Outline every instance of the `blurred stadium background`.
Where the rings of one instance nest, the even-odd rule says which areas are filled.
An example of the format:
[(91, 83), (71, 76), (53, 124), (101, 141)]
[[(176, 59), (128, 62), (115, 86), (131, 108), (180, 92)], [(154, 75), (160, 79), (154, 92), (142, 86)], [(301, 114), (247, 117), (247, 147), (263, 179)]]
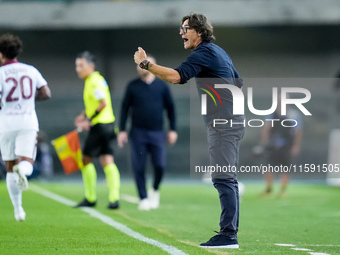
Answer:
[[(83, 81), (79, 80), (74, 70), (74, 59), (78, 52), (88, 49), (97, 55), (97, 69), (107, 78), (112, 94), (114, 111), (118, 121), (120, 116), (120, 105), (126, 84), (136, 76), (136, 67), (133, 61), (133, 55), (138, 46), (153, 54), (161, 65), (176, 67), (190, 54), (183, 49), (182, 38), (177, 34), (181, 17), (191, 12), (204, 13), (214, 25), (217, 42), (230, 55), (238, 71), (245, 80), (273, 78), (304, 78), (314, 82), (311, 90), (312, 99), (307, 105), (314, 117), (304, 118), (304, 134), (302, 150), (298, 159), (299, 163), (309, 163), (322, 164), (328, 162), (329, 132), (335, 128), (339, 128), (340, 110), (336, 108), (340, 90), (335, 88), (336, 78), (340, 69), (340, 1), (336, 0), (264, 0), (186, 1), (75, 1), (69, 0), (9, 1), (0, 0), (0, 34), (10, 32), (19, 35), (24, 43), (24, 51), (19, 60), (35, 65), (47, 80), (54, 96), (49, 102), (37, 103), (37, 108), (41, 130), (46, 131), (49, 141), (74, 129), (73, 122), (75, 117), (83, 108), (82, 95)], [(176, 177), (189, 177), (190, 155), (190, 129), (195, 127), (190, 127), (190, 89), (188, 85), (170, 85), (177, 107), (179, 139), (177, 145), (168, 149), (168, 175)], [(240, 165), (254, 165), (258, 161), (250, 156), (251, 149), (259, 142), (260, 128), (249, 128), (241, 146)], [(123, 177), (131, 177), (130, 161), (127, 148), (116, 150), (116, 161)], [(271, 92), (261, 92), (254, 89), (254, 102), (260, 102), (259, 108), (271, 106)], [(54, 175), (64, 177), (59, 160), (51, 147), (54, 159)], [(197, 146), (197, 153), (206, 153), (206, 146)], [(79, 172), (72, 177), (80, 177)], [(324, 178), (324, 174), (316, 177)], [(203, 126), (203, 121), (198, 123)]]

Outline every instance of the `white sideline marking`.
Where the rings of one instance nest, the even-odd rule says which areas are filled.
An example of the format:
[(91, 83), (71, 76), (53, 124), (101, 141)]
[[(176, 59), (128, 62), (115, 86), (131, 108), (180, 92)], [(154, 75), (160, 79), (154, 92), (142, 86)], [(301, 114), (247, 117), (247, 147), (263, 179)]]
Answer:
[[(326, 253), (313, 252), (313, 250), (305, 248), (291, 248), (292, 250), (303, 251), (308, 251), (310, 255), (331, 255)], [(293, 247), (297, 245), (291, 244), (276, 243), (274, 244), (278, 246)], [(307, 245), (310, 246), (334, 246), (332, 245)], [(337, 246), (336, 244), (335, 246)]]
[(138, 204), (139, 203), (139, 199), (138, 197), (126, 194), (121, 194), (121, 199), (126, 201), (127, 202), (135, 204)]
[(340, 245), (331, 245), (333, 244), (328, 245), (324, 244), (326, 245), (320, 244), (306, 244), (306, 245), (311, 246), (315, 246), (319, 247), (317, 246), (324, 247), (340, 247)]
[(303, 248), (291, 248), (291, 249), (299, 251), (313, 251), (311, 249)]
[(30, 190), (31, 190), (39, 194), (44, 196), (61, 203), (71, 207), (77, 205), (77, 203), (73, 201), (61, 196), (50, 191), (44, 189), (35, 185), (30, 184)]
[[(107, 216), (95, 210), (95, 209), (83, 207), (84, 208), (78, 208), (86, 212), (91, 216), (94, 217), (111, 226), (123, 233), (128, 235), (138, 240), (155, 246), (160, 248), (166, 252), (172, 255), (189, 255), (173, 246), (167, 245), (165, 244), (150, 238), (148, 238), (118, 222)], [(51, 199), (68, 206), (76, 206), (76, 202), (73, 201), (59, 195), (37, 186), (31, 184), (30, 187), (31, 190), (41, 195)]]

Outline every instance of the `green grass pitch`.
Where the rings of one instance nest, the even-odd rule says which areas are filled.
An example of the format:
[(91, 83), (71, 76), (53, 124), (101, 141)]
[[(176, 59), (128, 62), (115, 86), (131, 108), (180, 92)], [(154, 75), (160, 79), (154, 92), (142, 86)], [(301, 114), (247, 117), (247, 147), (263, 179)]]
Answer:
[[(95, 209), (136, 232), (165, 244), (173, 246), (187, 254), (297, 254), (304, 255), (312, 253), (340, 254), (340, 189), (325, 186), (291, 183), (285, 197), (280, 198), (275, 195), (264, 197), (259, 195), (263, 189), (263, 183), (245, 183), (246, 190), (241, 202), (239, 238), (240, 249), (236, 250), (198, 248), (199, 243), (207, 241), (218, 228), (220, 210), (217, 192), (212, 186), (194, 182), (183, 183), (165, 182), (161, 190), (161, 205), (159, 209), (146, 212), (137, 210), (137, 205), (122, 200), (120, 210), (113, 211), (107, 210), (107, 188), (102, 180), (98, 185), (98, 203)], [(61, 254), (169, 254), (158, 247), (137, 240), (125, 234), (82, 211), (65, 205), (29, 190), (23, 193), (23, 205), (27, 215), (25, 222), (15, 222), (12, 207), (4, 180), (0, 182), (0, 255), (30, 254), (34, 255)], [(32, 184), (53, 192), (71, 200), (79, 202), (83, 197), (83, 184), (61, 183), (45, 183), (33, 182)], [(122, 194), (136, 195), (134, 184), (122, 182)], [(276, 243), (293, 244), (293, 247), (275, 245)], [(292, 248), (304, 248), (312, 251), (293, 250)]]

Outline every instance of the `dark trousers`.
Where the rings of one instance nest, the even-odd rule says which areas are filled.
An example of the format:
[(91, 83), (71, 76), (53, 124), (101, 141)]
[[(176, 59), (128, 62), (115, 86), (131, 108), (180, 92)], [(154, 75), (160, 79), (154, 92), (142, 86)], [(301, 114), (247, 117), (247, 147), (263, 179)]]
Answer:
[(163, 177), (166, 161), (165, 135), (163, 131), (156, 131), (137, 128), (133, 127), (130, 132), (130, 143), (133, 172), (139, 195), (140, 199), (143, 199), (147, 197), (145, 174), (145, 166), (148, 152), (150, 153), (153, 166), (154, 170), (154, 178), (153, 187), (156, 191), (158, 189)]
[[(208, 139), (210, 159), (210, 163), (213, 167), (217, 165), (221, 167), (225, 166), (230, 167), (230, 171), (224, 172), (212, 172), (212, 181), (219, 194), (221, 208), (222, 210), (220, 218), (220, 234), (226, 235), (232, 238), (236, 238), (237, 236), (239, 221), (239, 197), (237, 177), (237, 168), (239, 156), (239, 145), (240, 141), (243, 137), (245, 130), (245, 125), (239, 124), (234, 124), (231, 126), (228, 124), (224, 124), (214, 126), (216, 127), (208, 126)], [(234, 122), (242, 123), (245, 120), (243, 115), (233, 118)]]
[(216, 179), (214, 178), (212, 179), (214, 187), (218, 190), (222, 213), (220, 217), (220, 233), (227, 236), (231, 238), (237, 238), (237, 234), (239, 225), (239, 197), (238, 184), (237, 180), (233, 178), (225, 179)]

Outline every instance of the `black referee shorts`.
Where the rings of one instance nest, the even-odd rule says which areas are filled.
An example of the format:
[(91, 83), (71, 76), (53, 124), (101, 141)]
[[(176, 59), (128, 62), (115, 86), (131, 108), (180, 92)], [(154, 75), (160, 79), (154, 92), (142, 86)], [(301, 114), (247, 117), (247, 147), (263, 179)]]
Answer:
[(97, 124), (91, 127), (88, 135), (85, 141), (84, 148), (83, 147), (83, 152), (84, 156), (97, 157), (101, 155), (113, 155), (114, 152), (113, 147), (113, 143), (116, 137), (116, 136), (114, 128), (114, 123), (110, 123), (106, 124)]

